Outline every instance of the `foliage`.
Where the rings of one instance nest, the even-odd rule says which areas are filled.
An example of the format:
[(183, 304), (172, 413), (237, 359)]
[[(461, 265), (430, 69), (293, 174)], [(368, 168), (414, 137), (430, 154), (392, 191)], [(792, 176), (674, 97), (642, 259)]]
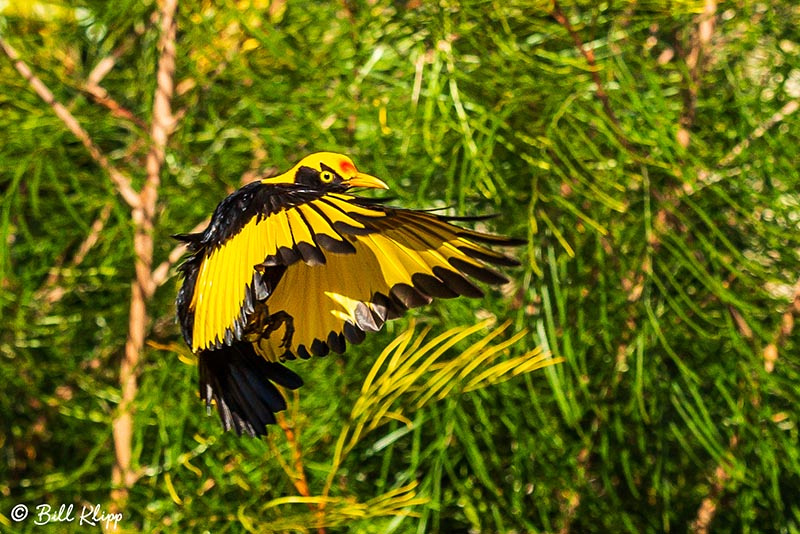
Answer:
[[(216, 417), (205, 417), (196, 392), (196, 369), (174, 322), (175, 280), (160, 285), (148, 302), (147, 345), (138, 368), (131, 455), (137, 478), (124, 502), (111, 499), (115, 439), (111, 430), (122, 399), (119, 376), (127, 336), (136, 227), (114, 181), (7, 58), (0, 59), (0, 188), (0, 315), (1, 400), (0, 529), (47, 529), (9, 519), (15, 503), (121, 506), (121, 529), (153, 532), (311, 530), (369, 532), (702, 531), (800, 531), (799, 335), (793, 323), (800, 311), (800, 129), (800, 9), (792, 2), (564, 2), (309, 2), (229, 0), (180, 3), (173, 108), (176, 125), (167, 145), (155, 217), (153, 268), (171, 260), (175, 233), (188, 231), (208, 217), (218, 201), (245, 181), (287, 168), (312, 149), (349, 153), (360, 168), (388, 182), (399, 206), (450, 208), (454, 214), (498, 213), (487, 229), (530, 239), (512, 285), (483, 299), (442, 301), (390, 324), (344, 356), (291, 364), (307, 383), (291, 400), (282, 425), (261, 441), (222, 433)], [(137, 190), (145, 183), (159, 48), (158, 5), (150, 1), (9, 2), (0, 10), (0, 34), (79, 122), (113, 167), (121, 170)], [(100, 80), (105, 98), (86, 83), (110, 57), (114, 65)], [(564, 361), (529, 374), (547, 356)]]

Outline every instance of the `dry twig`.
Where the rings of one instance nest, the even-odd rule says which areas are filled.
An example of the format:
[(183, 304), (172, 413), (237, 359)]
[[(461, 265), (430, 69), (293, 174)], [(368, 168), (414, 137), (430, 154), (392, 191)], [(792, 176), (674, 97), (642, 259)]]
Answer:
[[(170, 106), (174, 83), (176, 26), (175, 19), (177, 0), (164, 0), (160, 7), (161, 36), (156, 90), (152, 123), (150, 132), (151, 146), (146, 162), (147, 177), (141, 192), (136, 192), (127, 177), (114, 167), (67, 108), (57, 101), (47, 86), (35, 75), (13, 47), (0, 37), (0, 46), (39, 97), (50, 106), (68, 129), (80, 140), (96, 163), (107, 172), (119, 193), (132, 210), (136, 278), (133, 283), (129, 319), (129, 332), (120, 369), (121, 400), (113, 422), (113, 432), (116, 462), (112, 474), (112, 482), (117, 489), (112, 497), (118, 503), (127, 497), (127, 491), (135, 482), (139, 475), (132, 467), (132, 404), (137, 392), (137, 369), (147, 330), (146, 302), (158, 286), (156, 276), (163, 276), (152, 271), (153, 231), (158, 189), (167, 140), (175, 125)], [(107, 97), (98, 83), (114, 65), (114, 58), (108, 58), (99, 63), (91, 73), (86, 85), (89, 91), (102, 99)], [(104, 224), (103, 216), (92, 226), (92, 232), (76, 255), (75, 262), (79, 263), (96, 241)], [(107, 98), (104, 104), (119, 116), (121, 108), (108, 104), (114, 100)]]
[[(97, 243), (104, 228), (110, 216), (113, 205), (109, 202), (102, 209), (98, 217), (91, 225), (89, 234), (80, 245), (67, 268), (74, 268), (79, 266), (83, 261), (89, 252)], [(57, 302), (62, 298), (66, 291), (64, 287), (57, 285), (60, 281), (65, 269), (63, 265), (64, 260), (63, 258), (56, 262), (48, 277), (37, 292), (41, 300), (49, 306)]]
[(676, 140), (686, 149), (690, 142), (690, 135), (689, 130), (695, 119), (697, 97), (701, 83), (701, 76), (705, 65), (715, 26), (717, 6), (716, 0), (706, 0), (703, 11), (697, 18), (697, 24), (692, 36), (692, 45), (685, 61), (689, 71), (690, 79), (684, 97), (684, 107)]
[[(554, 1), (551, 14), (556, 21), (563, 26), (570, 35), (574, 42), (577, 49), (586, 60), (590, 68), (590, 72), (596, 88), (596, 92), (597, 96), (600, 100), (606, 114), (615, 125), (619, 127), (619, 121), (611, 107), (608, 95), (605, 90), (599, 73), (599, 69), (596, 62), (593, 50), (585, 47), (580, 37), (570, 23), (557, 1)], [(626, 139), (621, 140), (627, 143)]]
[(138, 391), (137, 378), (139, 360), (144, 347), (148, 321), (146, 303), (156, 290), (152, 270), (154, 221), (160, 176), (167, 140), (174, 127), (170, 104), (174, 86), (176, 21), (177, 0), (164, 0), (160, 6), (160, 28), (159, 57), (151, 129), (151, 146), (146, 161), (146, 180), (139, 196), (140, 201), (133, 210), (135, 266), (136, 277), (133, 283), (129, 316), (129, 332), (120, 369), (121, 398), (117, 414), (113, 422), (113, 434), (115, 447), (116, 461), (112, 474), (112, 482), (118, 489), (113, 498), (118, 502), (127, 497), (127, 490), (136, 482), (137, 474), (131, 467), (131, 459), (133, 420), (133, 401)]
[[(290, 446), (292, 452), (293, 468), (293, 473), (287, 472), (299, 494), (305, 497), (311, 496), (306, 476), (302, 453), (300, 446), (299, 434), (295, 430), (293, 426), (288, 423), (281, 412), (276, 415), (277, 422), (283, 431)], [(309, 503), (309, 506), (316, 514), (321, 526), (324, 522), (324, 506), (315, 506)], [(322, 527), (318, 527), (318, 534), (325, 534), (325, 529)]]

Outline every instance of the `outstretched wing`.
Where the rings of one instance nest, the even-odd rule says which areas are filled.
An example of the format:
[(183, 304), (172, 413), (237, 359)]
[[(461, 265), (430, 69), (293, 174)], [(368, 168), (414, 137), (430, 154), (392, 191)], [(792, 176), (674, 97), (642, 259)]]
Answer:
[(286, 267), (299, 263), (310, 267), (324, 264), (329, 253), (344, 256), (353, 255), (356, 251), (349, 236), (369, 231), (363, 221), (386, 217), (383, 209), (373, 209), (367, 204), (359, 205), (348, 202), (352, 197), (330, 191), (309, 189), (291, 184), (281, 185), (266, 185), (256, 182), (241, 189), (224, 200), (217, 208), (207, 229), (203, 233), (177, 236), (188, 243), (194, 253), (181, 267), (184, 279), (177, 301), (179, 319), (186, 341), (194, 352), (230, 344), (241, 339), (249, 317), (256, 303), (264, 299), (274, 290)]
[[(364, 229), (357, 233), (345, 233), (341, 236), (352, 246), (353, 254), (326, 250), (324, 264), (297, 262), (288, 265), (266, 302), (270, 314), (281, 314), (289, 319), (286, 325), (292, 336), (286, 339), (286, 329), (259, 341), (258, 351), (269, 359), (328, 354), (329, 350), (342, 353), (346, 342), (360, 343), (366, 331), (378, 331), (386, 320), (397, 317), (410, 308), (427, 304), (435, 297), (449, 298), (459, 296), (479, 297), (484, 293), (469, 278), (490, 284), (503, 284), (508, 280), (488, 265), (517, 266), (517, 260), (491, 249), (488, 245), (510, 246), (525, 243), (518, 240), (476, 232), (451, 224), (447, 218), (428, 212), (361, 205), (369, 211), (382, 211), (384, 217), (373, 217), (351, 212), (352, 217), (362, 224)], [(364, 199), (341, 197), (353, 206)]]

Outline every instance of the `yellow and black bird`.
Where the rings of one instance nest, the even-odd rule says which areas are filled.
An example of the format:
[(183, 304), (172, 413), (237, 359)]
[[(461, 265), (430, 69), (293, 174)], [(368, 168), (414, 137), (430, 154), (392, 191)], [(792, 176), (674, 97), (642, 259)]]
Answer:
[(280, 361), (344, 352), (347, 343), (359, 344), (366, 333), (379, 330), (386, 320), (399, 317), (405, 310), (430, 303), (433, 297), (480, 296), (484, 294), (469, 278), (497, 286), (508, 280), (488, 265), (517, 266), (517, 260), (486, 247), (518, 245), (525, 241), (483, 233), (456, 226), (451, 221), (478, 220), (484, 217), (447, 217), (430, 212), (387, 207), (385, 201), (355, 196), (349, 190), (355, 187), (387, 189), (385, 182), (358, 171), (348, 156), (322, 151), (306, 157), (286, 173), (248, 184), (220, 202), (204, 232), (175, 236), (188, 244), (191, 254), (180, 268), (184, 279), (177, 298), (178, 317), (186, 343), (198, 355), (200, 394), (209, 409), (214, 401), (225, 429), (255, 436), (265, 434), (267, 424), (276, 422), (274, 414), (287, 406), (275, 384), (294, 390), (302, 385), (302, 379)]

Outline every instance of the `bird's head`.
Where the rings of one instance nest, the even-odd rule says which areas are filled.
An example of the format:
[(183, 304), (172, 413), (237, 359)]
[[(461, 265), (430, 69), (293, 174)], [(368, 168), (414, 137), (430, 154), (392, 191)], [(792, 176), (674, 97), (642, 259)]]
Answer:
[(362, 187), (388, 189), (388, 185), (378, 178), (358, 171), (351, 159), (344, 155), (330, 152), (318, 152), (305, 157), (287, 172), (272, 178), (264, 179), (262, 183), (275, 184), (284, 184), (291, 183), (319, 188), (331, 187), (345, 189), (352, 187)]

